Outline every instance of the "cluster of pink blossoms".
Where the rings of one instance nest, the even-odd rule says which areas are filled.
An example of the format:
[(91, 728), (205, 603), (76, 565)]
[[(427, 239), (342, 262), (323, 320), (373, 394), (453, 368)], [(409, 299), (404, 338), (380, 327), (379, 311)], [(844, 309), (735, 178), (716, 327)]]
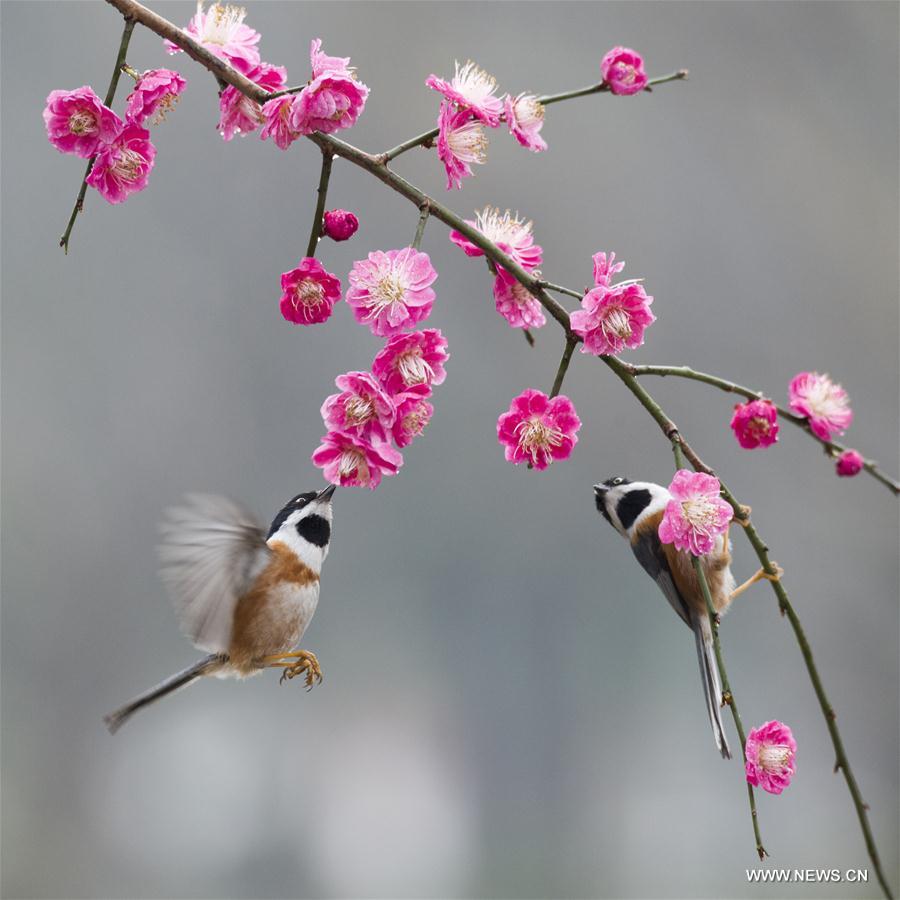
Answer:
[[(439, 158), (445, 167), (448, 190), (461, 188), (463, 179), (473, 175), (472, 166), (486, 162), (487, 142), (485, 128), (498, 128), (505, 122), (510, 133), (520, 145), (533, 152), (545, 151), (548, 145), (540, 134), (544, 121), (544, 106), (536, 95), (527, 92), (498, 96), (496, 79), (469, 60), (462, 66), (456, 61), (454, 77), (447, 79), (431, 74), (426, 80), (426, 85), (443, 95), (437, 121), (438, 128), (437, 149)], [(616, 46), (604, 56), (600, 66), (602, 81), (612, 93), (620, 95), (634, 94), (644, 89), (648, 81), (641, 56), (631, 49)]]
[(422, 434), (434, 411), (430, 401), (432, 386), (441, 384), (446, 379), (447, 341), (437, 328), (392, 335), (374, 359), (370, 372), (351, 372), (338, 376), (335, 383), (341, 392), (328, 397), (322, 407), (322, 415), (328, 431), (312, 457), (313, 463), (323, 469), (325, 478), (335, 485), (377, 488), (383, 476), (395, 475), (404, 461), (398, 448), (406, 447)]
[[(830, 442), (833, 436), (843, 434), (852, 422), (853, 416), (846, 390), (831, 380), (829, 376), (813, 372), (801, 372), (791, 380), (788, 390), (790, 410), (806, 419), (811, 432), (822, 441)], [(735, 437), (743, 449), (767, 448), (777, 441), (779, 429), (778, 420), (778, 407), (769, 399), (755, 399), (744, 403), (737, 404), (730, 424)], [(841, 451), (836, 460), (836, 474), (842, 477), (853, 477), (863, 469), (866, 460), (855, 450)]]
[[(475, 220), (466, 220), (466, 224), (475, 229), (525, 269), (536, 275), (540, 274), (538, 268), (542, 261), (542, 248), (533, 241), (532, 222), (524, 220), (506, 210), (502, 214), (499, 209), (488, 206), (476, 214)], [(546, 321), (540, 304), (536, 298), (521, 285), (515, 277), (498, 265), (493, 292), (497, 311), (504, 317), (511, 327), (526, 329), (540, 328)], [(450, 240), (462, 249), (469, 257), (481, 257), (485, 252), (458, 231), (454, 230), (450, 234)]]
[(321, 51), (321, 39), (314, 39), (310, 45), (311, 79), (299, 93), (279, 97), (268, 101), (261, 107), (260, 116), (263, 126), (259, 136), (264, 140), (271, 136), (278, 147), (284, 151), (299, 137), (318, 131), (327, 134), (351, 127), (358, 119), (364, 108), (369, 92), (368, 87), (357, 80), (349, 58), (331, 57)]
[(505, 121), (510, 132), (521, 145), (534, 152), (546, 150), (548, 146), (539, 133), (544, 123), (544, 107), (533, 94), (522, 93), (514, 97), (509, 95), (497, 96), (496, 79), (469, 60), (465, 65), (455, 64), (455, 73), (452, 79), (445, 79), (432, 74), (426, 80), (426, 85), (443, 95), (437, 122), (438, 128), (437, 152), (446, 169), (448, 190), (461, 188), (463, 178), (473, 176), (472, 165), (486, 162), (487, 140), (484, 128), (498, 128)]
[(85, 86), (72, 91), (54, 90), (49, 94), (43, 116), (49, 141), (61, 152), (92, 160), (91, 170), (86, 183), (96, 189), (109, 203), (116, 204), (122, 202), (130, 195), (145, 188), (155, 161), (156, 150), (144, 125), (149, 118), (156, 124), (162, 120), (184, 90), (186, 82), (177, 72), (158, 68), (136, 76), (136, 87), (127, 98), (124, 120), (102, 102), (92, 88)]

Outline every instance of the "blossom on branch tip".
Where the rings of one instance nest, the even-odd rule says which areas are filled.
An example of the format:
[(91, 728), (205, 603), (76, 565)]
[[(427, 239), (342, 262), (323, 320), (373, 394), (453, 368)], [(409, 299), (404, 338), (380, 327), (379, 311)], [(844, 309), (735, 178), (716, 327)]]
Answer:
[(505, 97), (504, 104), (506, 121), (510, 132), (516, 139), (520, 145), (534, 152), (546, 151), (548, 145), (539, 133), (544, 123), (544, 107), (533, 94), (522, 93), (514, 98), (509, 95)]
[(297, 267), (281, 275), (282, 296), (280, 302), (281, 315), (288, 321), (296, 324), (309, 325), (324, 322), (332, 315), (334, 305), (341, 298), (341, 282), (337, 277), (327, 272), (319, 261), (311, 257), (304, 257)]
[(581, 352), (597, 355), (618, 355), (625, 348), (633, 349), (643, 345), (645, 329), (657, 319), (649, 309), (654, 297), (647, 295), (642, 285), (634, 282), (627, 282), (609, 287), (600, 285), (587, 292), (582, 299), (582, 309), (572, 313), (570, 317), (571, 329), (583, 339)]
[(603, 82), (607, 84), (612, 93), (618, 95), (630, 95), (640, 92), (646, 87), (648, 79), (643, 67), (643, 59), (637, 52), (629, 48), (618, 46), (608, 52), (602, 59), (600, 68)]
[(852, 477), (858, 474), (863, 469), (865, 461), (862, 455), (857, 450), (849, 449), (842, 452), (838, 457), (836, 463), (836, 474), (841, 477)]
[(495, 96), (497, 86), (495, 78), (480, 68), (471, 60), (461, 67), (457, 61), (455, 65), (455, 73), (452, 79), (448, 81), (432, 74), (426, 79), (426, 85), (442, 94), (445, 99), (462, 110), (470, 110), (477, 118), (490, 127), (498, 127), (504, 106), (503, 100)]
[(512, 328), (534, 329), (542, 327), (546, 322), (541, 305), (535, 296), (528, 291), (517, 279), (503, 268), (498, 265), (493, 290), (496, 309), (507, 321)]
[(357, 80), (352, 69), (345, 65), (350, 59), (328, 57), (321, 52), (321, 40), (313, 39), (310, 52), (313, 78), (301, 92), (294, 97), (291, 112), (291, 126), (298, 134), (305, 135), (318, 131), (327, 134), (350, 127), (355, 123), (364, 108), (369, 91), (368, 87)]
[(143, 126), (146, 119), (151, 118), (154, 125), (163, 121), (167, 113), (177, 102), (186, 85), (186, 81), (179, 73), (165, 69), (155, 69), (144, 72), (138, 79), (133, 90), (126, 99), (126, 121)]
[(744, 750), (746, 779), (749, 784), (759, 787), (772, 794), (780, 794), (789, 784), (795, 772), (795, 757), (797, 745), (790, 728), (780, 721), (773, 720), (751, 730), (747, 736)]
[(345, 241), (355, 234), (359, 225), (358, 218), (354, 213), (341, 209), (337, 209), (324, 212), (323, 217), (323, 234), (337, 242)]
[(528, 389), (512, 400), (509, 410), (498, 418), (497, 427), (498, 441), (504, 446), (506, 460), (516, 465), (525, 462), (540, 470), (546, 469), (552, 462), (568, 458), (577, 442), (577, 432), (582, 426), (574, 406), (567, 396), (561, 395), (551, 398), (536, 389)]
[(733, 509), (720, 495), (721, 486), (717, 478), (708, 474), (681, 469), (675, 475), (668, 489), (672, 497), (668, 502), (657, 534), (663, 544), (673, 544), (677, 550), (686, 550), (698, 557), (707, 554), (715, 547), (718, 536), (726, 533), (733, 514)]
[(777, 442), (779, 429), (777, 409), (774, 403), (767, 399), (756, 399), (748, 402), (736, 404), (730, 426), (740, 446), (745, 449), (765, 448)]
[[(542, 247), (534, 243), (532, 231), (533, 223), (519, 218), (518, 213), (512, 215), (508, 209), (502, 214), (499, 209), (488, 206), (476, 214), (476, 220), (466, 220), (466, 224), (476, 229), (488, 240), (492, 242), (524, 268), (528, 270), (535, 270), (542, 263)], [(468, 256), (476, 257), (484, 255), (484, 251), (459, 232), (455, 230), (450, 233), (450, 240), (461, 247)]]
[(841, 435), (851, 424), (853, 417), (847, 393), (840, 385), (833, 382), (827, 374), (821, 375), (816, 372), (801, 372), (792, 379), (789, 386), (789, 407), (797, 414), (807, 418), (811, 431), (823, 441), (829, 441), (834, 434)]
[(112, 144), (101, 146), (85, 183), (97, 190), (111, 204), (121, 203), (131, 194), (142, 190), (147, 186), (150, 172), (154, 164), (156, 150), (150, 139), (149, 131), (134, 123), (125, 127)]
[[(233, 86), (228, 85), (221, 93), (219, 98), (220, 118), (217, 127), (224, 140), (229, 141), (237, 134), (244, 135), (251, 133), (267, 121), (260, 104), (248, 97)], [(247, 75), (248, 79), (270, 93), (282, 90), (287, 85), (287, 70), (283, 67), (270, 65), (266, 63), (262, 63)]]
[(289, 95), (285, 95), (268, 101), (261, 107), (261, 113), (264, 123), (259, 137), (265, 141), (270, 135), (279, 149), (285, 150), (302, 135), (292, 127), (291, 120), (293, 101), (293, 97)]
[(447, 100), (441, 103), (438, 121), (437, 153), (445, 167), (447, 178), (447, 190), (462, 187), (462, 179), (473, 175), (471, 164), (483, 164), (486, 160), (487, 141), (482, 122), (472, 118), (470, 110), (457, 110)]
[(377, 442), (387, 442), (396, 418), (396, 410), (394, 402), (372, 374), (367, 372), (350, 372), (338, 376), (335, 382), (341, 393), (328, 396), (320, 410), (327, 429), (351, 434), (364, 439)]
[(368, 325), (374, 335), (389, 336), (412, 328), (430, 314), (435, 295), (431, 285), (438, 276), (427, 254), (410, 247), (401, 249), (371, 252), (365, 260), (356, 261), (348, 277), (349, 285), (346, 298), (358, 322)]
[(383, 349), (374, 357), (372, 372), (391, 395), (402, 394), (419, 385), (440, 385), (447, 378), (444, 363), (448, 360), (447, 341), (439, 329), (424, 329), (420, 331), (396, 335), (388, 339)]
[(112, 143), (123, 129), (124, 124), (117, 114), (105, 105), (88, 85), (71, 91), (55, 90), (48, 95), (43, 115), (49, 141), (61, 152), (72, 154), (88, 159), (96, 155), (102, 146)]
[(401, 448), (408, 446), (414, 440), (421, 435), (433, 415), (433, 405), (427, 401), (431, 394), (431, 389), (425, 383), (415, 385), (393, 398), (396, 405), (396, 417), (392, 430), (392, 437), (397, 446)]
[[(226, 61), (245, 76), (261, 62), (257, 46), (260, 36), (258, 32), (243, 23), (247, 12), (242, 8), (215, 2), (204, 12), (202, 0), (198, 0), (196, 12), (184, 30), (189, 35), (215, 56)], [(164, 40), (166, 51), (172, 54), (181, 52), (181, 48), (169, 40)]]
[(330, 431), (322, 438), (322, 442), (312, 455), (312, 462), (323, 471), (324, 476), (329, 482), (345, 487), (367, 487), (374, 490), (380, 483), (383, 475), (391, 476), (396, 474), (403, 462), (402, 454), (387, 443), (373, 444), (365, 440), (340, 431)]

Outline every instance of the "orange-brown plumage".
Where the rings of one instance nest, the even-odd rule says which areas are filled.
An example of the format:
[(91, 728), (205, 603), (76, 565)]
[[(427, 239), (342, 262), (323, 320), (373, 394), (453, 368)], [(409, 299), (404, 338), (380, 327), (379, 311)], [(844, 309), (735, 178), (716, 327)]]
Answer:
[(247, 592), (240, 597), (235, 608), (231, 638), (228, 654), (231, 665), (241, 674), (248, 674), (258, 668), (262, 657), (289, 651), (298, 643), (302, 629), (301, 619), (304, 609), (295, 600), (298, 589), (318, 585), (319, 576), (303, 563), (291, 549), (281, 542), (273, 541), (269, 546), (273, 554), (268, 564), (257, 577)]
[[(703, 595), (694, 570), (690, 553), (676, 550), (673, 544), (660, 544), (660, 549), (665, 557), (674, 582), (682, 598), (690, 609), (702, 617), (707, 613)], [(727, 535), (721, 544), (717, 541), (717, 548), (700, 558), (716, 612), (722, 612), (730, 604), (730, 593), (733, 586), (729, 573), (731, 557)], [(664, 509), (645, 517), (636, 525), (631, 541), (632, 546), (648, 534), (657, 533), (664, 514)]]

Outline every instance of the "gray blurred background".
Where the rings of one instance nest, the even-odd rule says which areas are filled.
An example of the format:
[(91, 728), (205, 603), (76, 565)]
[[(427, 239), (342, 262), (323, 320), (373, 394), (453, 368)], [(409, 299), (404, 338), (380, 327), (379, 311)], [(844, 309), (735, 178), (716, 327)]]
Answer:
[[(600, 362), (578, 356), (565, 386), (584, 422), (574, 457), (542, 474), (506, 465), (494, 434), (497, 416), (524, 387), (550, 388), (563, 341), (549, 324), (533, 349), (494, 312), (486, 268), (451, 245), (440, 222), (429, 223), (423, 243), (440, 274), (431, 324), (448, 335), (452, 356), (427, 435), (407, 451), (403, 471), (375, 492), (341, 490), (319, 610), (303, 644), (319, 654), (327, 680), (309, 695), (269, 673), (244, 683), (206, 681), (144, 713), (112, 739), (100, 716), (198, 655), (180, 633), (156, 574), (157, 522), (185, 490), (224, 492), (269, 519), (292, 493), (322, 484), (309, 458), (323, 431), (318, 410), (339, 372), (367, 367), (381, 344), (340, 305), (326, 327), (291, 328), (278, 315), (279, 274), (295, 265), (307, 243), (319, 154), (304, 141), (284, 153), (254, 137), (221, 142), (214, 80), (184, 57), (166, 57), (157, 37), (138, 28), (127, 59), (138, 69), (173, 64), (189, 78), (188, 94), (154, 135), (159, 154), (149, 190), (114, 208), (90, 192), (67, 258), (57, 247), (84, 165), (47, 144), (40, 113), (49, 90), (90, 84), (104, 95), (122, 24), (105, 3), (2, 3), (3, 203), (3, 893), (10, 897), (652, 897), (879, 896), (873, 870), (867, 886), (748, 886), (744, 869), (757, 865), (740, 764), (718, 759), (704, 711), (691, 636), (593, 507), (591, 484), (617, 473), (669, 483), (673, 457), (654, 423)], [(495, 73), (503, 90), (553, 92), (597, 81), (600, 56), (615, 43), (638, 47), (654, 75), (689, 66), (691, 78), (633, 98), (589, 97), (547, 109), (548, 154), (530, 155), (501, 130), (491, 134), (490, 162), (450, 196), (435, 155), (417, 150), (395, 168), (466, 215), (491, 202), (532, 217), (550, 280), (588, 284), (593, 251), (614, 250), (655, 297), (656, 322), (633, 361), (688, 364), (761, 388), (783, 403), (788, 381), (800, 369), (828, 371), (849, 390), (857, 418), (846, 440), (897, 472), (898, 10), (897, 4), (252, 3), (247, 21), (262, 33), (262, 58), (288, 67), (293, 84), (308, 77), (308, 40), (320, 36), (328, 53), (351, 56), (372, 95), (351, 142), (378, 151), (430, 126), (438, 105), (423, 79), (470, 57)], [(702, 385), (668, 380), (646, 382), (696, 447), (753, 510), (811, 639), (894, 887), (898, 888), (898, 589), (896, 500), (870, 477), (839, 481), (813, 441), (788, 425), (773, 450), (742, 452), (727, 427), (734, 399)], [(797, 777), (786, 794), (757, 798), (771, 866), (867, 868), (867, 853), (800, 655), (770, 590), (759, 586), (735, 603), (722, 633), (729, 671), (747, 727), (775, 717), (791, 724), (799, 744)], [(364, 173), (337, 162), (328, 205), (355, 209), (363, 225), (351, 243), (322, 245), (321, 260), (344, 280), (354, 258), (410, 242), (417, 212)], [(750, 576), (757, 564), (743, 536), (735, 533), (737, 578)], [(192, 3), (156, 3), (162, 15), (186, 24)]]

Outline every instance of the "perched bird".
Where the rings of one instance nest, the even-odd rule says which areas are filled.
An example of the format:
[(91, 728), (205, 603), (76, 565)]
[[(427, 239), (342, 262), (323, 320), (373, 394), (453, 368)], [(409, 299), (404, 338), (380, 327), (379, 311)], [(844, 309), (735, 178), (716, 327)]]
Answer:
[[(674, 498), (666, 488), (650, 482), (632, 482), (625, 478), (616, 477), (594, 486), (597, 509), (616, 530), (629, 541), (636, 558), (656, 582), (677, 614), (694, 632), (707, 708), (716, 745), (724, 759), (731, 756), (721, 715), (723, 692), (713, 646), (712, 632), (707, 607), (692, 562), (691, 554), (661, 542), (658, 532), (667, 504)], [(737, 589), (731, 570), (730, 540), (727, 531), (717, 536), (713, 549), (700, 559), (716, 613), (723, 614), (733, 599), (761, 578), (778, 578), (761, 570)]]
[(204, 676), (244, 678), (268, 667), (283, 668), (281, 681), (304, 674), (308, 689), (323, 678), (315, 653), (295, 649), (311, 620), (318, 602), (320, 570), (330, 548), (333, 484), (319, 492), (300, 493), (289, 501), (271, 523), (268, 532), (241, 508), (225, 498), (206, 495), (188, 495), (186, 506), (170, 510), (162, 527), (163, 541), (160, 550), (163, 577), (169, 588), (183, 629), (197, 647), (210, 654), (103, 718), (112, 734), (137, 711)]

